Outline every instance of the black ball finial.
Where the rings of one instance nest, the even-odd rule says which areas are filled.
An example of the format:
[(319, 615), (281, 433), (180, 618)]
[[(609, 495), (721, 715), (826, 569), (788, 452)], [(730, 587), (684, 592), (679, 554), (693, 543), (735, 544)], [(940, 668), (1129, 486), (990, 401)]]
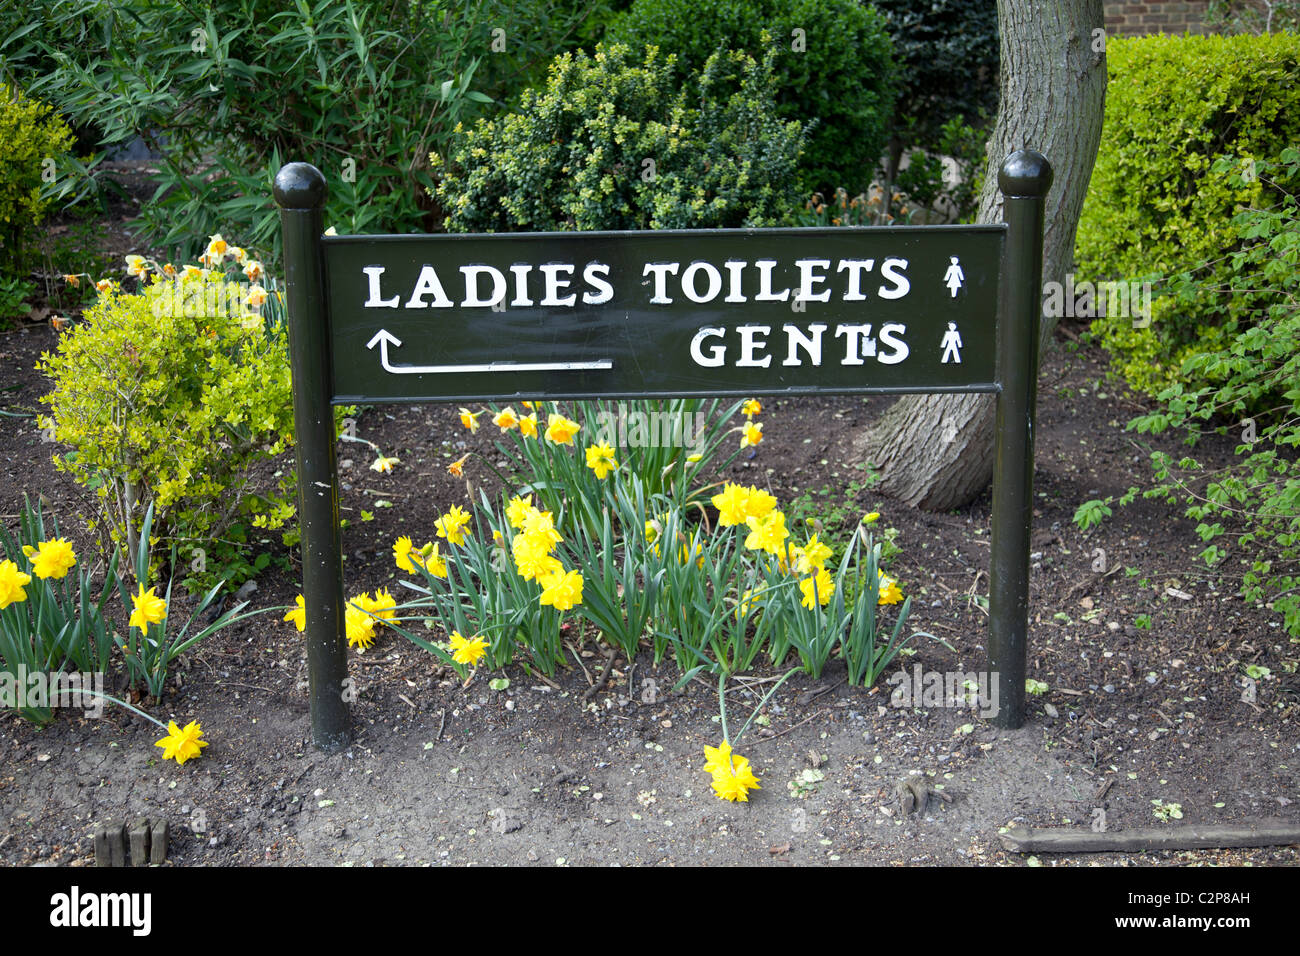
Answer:
[(295, 162), (284, 165), (275, 177), (273, 188), (274, 198), (280, 207), (286, 209), (311, 209), (323, 207), (326, 195), (326, 181), (324, 175), (313, 165), (302, 162)]
[(999, 172), (999, 186), (1004, 195), (1010, 197), (1041, 197), (1046, 195), (1052, 183), (1053, 171), (1049, 161), (1040, 153), (1031, 149), (1022, 149), (1011, 154), (1004, 162)]

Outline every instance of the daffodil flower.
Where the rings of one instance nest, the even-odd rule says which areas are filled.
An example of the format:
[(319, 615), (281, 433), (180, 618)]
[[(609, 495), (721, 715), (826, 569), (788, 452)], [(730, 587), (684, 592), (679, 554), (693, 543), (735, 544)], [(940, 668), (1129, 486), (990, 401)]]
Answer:
[(168, 723), (168, 736), (156, 742), (155, 746), (164, 748), (164, 760), (175, 759), (178, 764), (183, 764), (188, 760), (201, 755), (201, 750), (209, 745), (207, 741), (201, 740), (202, 734), (201, 725), (196, 721), (192, 721), (182, 730), (173, 720)]

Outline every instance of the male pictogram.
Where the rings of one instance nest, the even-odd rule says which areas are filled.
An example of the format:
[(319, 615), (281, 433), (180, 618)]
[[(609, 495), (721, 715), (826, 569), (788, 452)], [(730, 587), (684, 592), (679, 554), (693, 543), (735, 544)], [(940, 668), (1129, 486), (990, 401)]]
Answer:
[(944, 334), (941, 344), (944, 351), (941, 360), (941, 364), (951, 361), (960, 365), (961, 359), (959, 350), (962, 346), (962, 340), (955, 322), (948, 321), (948, 331)]

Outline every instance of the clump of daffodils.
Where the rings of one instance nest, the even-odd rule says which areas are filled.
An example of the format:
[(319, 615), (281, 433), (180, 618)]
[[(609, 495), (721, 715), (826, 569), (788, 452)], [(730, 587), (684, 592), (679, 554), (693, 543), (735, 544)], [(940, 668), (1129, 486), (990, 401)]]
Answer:
[[(138, 280), (141, 286), (166, 282), (174, 284), (174, 307), (182, 308), (190, 291), (185, 284), (198, 280), (203, 282), (222, 281), (222, 301), (229, 303), (237, 301), (243, 316), (259, 321), (262, 308), (272, 293), (261, 284), (266, 275), (263, 263), (251, 257), (245, 249), (229, 244), (219, 232), (211, 236), (197, 264), (188, 264), (178, 267), (171, 262), (161, 263), (154, 259), (134, 254), (125, 256), (126, 274)], [(93, 283), (100, 296), (119, 292), (119, 283), (111, 278), (100, 278)], [(88, 273), (62, 276), (70, 286), (80, 287), (82, 277), (91, 280)]]
[(575, 570), (566, 571), (554, 552), (563, 539), (555, 528), (552, 512), (541, 511), (532, 504), (532, 495), (522, 498), (516, 496), (509, 502), (506, 512), (507, 520), (516, 531), (510, 546), (517, 573), (526, 580), (536, 580), (543, 589), (538, 603), (563, 612), (582, 602), (584, 580), (581, 573)]

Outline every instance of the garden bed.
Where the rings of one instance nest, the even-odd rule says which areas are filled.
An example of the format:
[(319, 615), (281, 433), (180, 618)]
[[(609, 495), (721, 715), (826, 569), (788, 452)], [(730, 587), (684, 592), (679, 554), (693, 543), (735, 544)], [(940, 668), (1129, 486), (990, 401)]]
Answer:
[[(1298, 763), (1296, 647), (1271, 611), (1242, 602), (1219, 572), (1195, 567), (1199, 541), (1171, 505), (1140, 499), (1085, 535), (1070, 521), (1078, 505), (1146, 481), (1146, 458), (1121, 425), (1143, 409), (1105, 384), (1101, 357), (1064, 330), (1040, 377), (1029, 675), (1047, 685), (1020, 731), (999, 730), (966, 709), (892, 707), (893, 686), (850, 687), (838, 660), (816, 682), (796, 674), (740, 746), (763, 783), (746, 804), (722, 803), (711, 793), (702, 748), (719, 742), (716, 685), (703, 678), (670, 695), (679, 673), (669, 661), (655, 669), (648, 651), (614, 664), (609, 686), (587, 694), (604, 660), (572, 632), (571, 668), (549, 682), (511, 665), (507, 690), (491, 690), (482, 671), (466, 686), (423, 651), (383, 628), (367, 653), (348, 652), (360, 697), (353, 706), (355, 742), (343, 755), (326, 757), (309, 746), (305, 659), (300, 633), (271, 613), (232, 627), (189, 652), (157, 718), (201, 721), (210, 747), (185, 766), (162, 762), (156, 727), (111, 705), (99, 721), (66, 712), (41, 731), (9, 712), (0, 717), (0, 860), (90, 865), (94, 826), (144, 815), (171, 821), (174, 864), (667, 863), (998, 863), (1023, 861), (999, 847), (998, 828), (1011, 824), (1088, 827), (1102, 808), (1109, 830), (1154, 826), (1177, 803), (1184, 822), (1225, 823), (1274, 818), (1297, 822)], [(767, 487), (793, 515), (806, 494), (810, 513), (880, 511), (902, 550), (888, 568), (914, 602), (910, 625), (948, 643), (919, 638), (887, 671), (976, 671), (985, 663), (989, 496), (954, 514), (918, 513), (871, 491), (867, 470), (853, 466), (852, 438), (888, 404), (888, 398), (825, 398), (765, 402), (763, 443), (725, 477)], [(402, 463), (389, 475), (371, 471), (365, 446), (341, 442), (345, 567), (347, 593), (397, 585), (391, 545), (400, 534), (427, 541), (438, 513), (470, 502), (466, 481), (448, 475), (446, 465), (472, 450), (492, 457), (490, 428), (470, 436), (449, 405), (368, 408), (358, 415), (358, 432)], [(55, 470), (34, 419), (6, 418), (0, 432), (0, 504), (11, 528), (24, 492), (50, 500), (81, 555), (90, 541), (75, 515), (89, 512), (86, 493)], [(32, 368), (58, 335), (47, 325), (0, 334), (5, 409), (34, 411), (49, 385)], [(1147, 864), (1203, 862), (1296, 863), (1296, 847), (1054, 857), (1041, 860)], [(901, 814), (894, 786), (911, 770), (929, 774), (953, 801), (932, 800), (922, 816)], [(300, 587), (297, 572), (268, 571), (258, 578), (253, 608), (291, 604)], [(763, 671), (729, 683), (729, 713), (743, 716), (777, 675)], [(1253, 704), (1243, 700), (1241, 666), (1268, 666)], [(491, 475), (472, 458), (465, 475), (475, 483)]]

